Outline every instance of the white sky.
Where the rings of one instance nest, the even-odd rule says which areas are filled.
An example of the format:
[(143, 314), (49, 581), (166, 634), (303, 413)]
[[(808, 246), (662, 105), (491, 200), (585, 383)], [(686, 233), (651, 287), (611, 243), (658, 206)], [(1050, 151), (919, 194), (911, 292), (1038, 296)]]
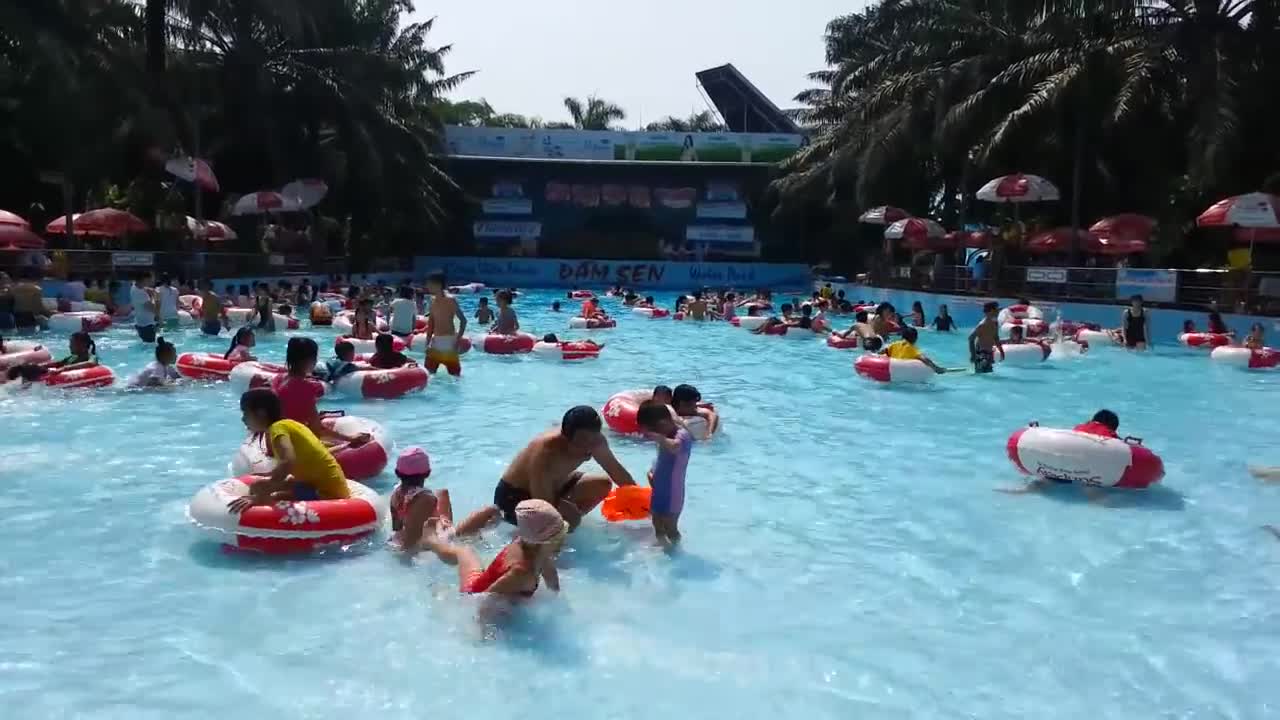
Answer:
[(708, 108), (696, 85), (694, 72), (730, 62), (782, 109), (795, 106), (792, 96), (809, 86), (805, 74), (823, 67), (823, 32), (830, 19), (861, 9), (867, 0), (795, 0), (789, 3), (644, 0), (638, 3), (592, 2), (585, 0), (534, 0), (530, 2), (478, 2), (474, 0), (420, 0), (412, 21), (437, 17), (430, 39), (432, 45), (454, 45), (446, 66), (449, 72), (479, 71), (452, 95), (456, 99), (485, 97), (497, 111), (541, 116), (545, 120), (568, 119), (562, 103), (563, 97), (598, 94), (629, 111), (624, 125), (633, 128), (669, 115), (683, 116)]

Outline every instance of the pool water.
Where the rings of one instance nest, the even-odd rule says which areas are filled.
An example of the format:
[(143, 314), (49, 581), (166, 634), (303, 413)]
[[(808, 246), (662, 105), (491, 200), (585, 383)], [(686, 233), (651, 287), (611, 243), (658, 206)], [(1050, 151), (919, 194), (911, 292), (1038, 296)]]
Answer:
[[(196, 489), (225, 476), (227, 461), (244, 437), (234, 394), (226, 383), (163, 392), (0, 393), (6, 431), (0, 437), (0, 638), (0, 696), (20, 718), (488, 718), (685, 717), (708, 718), (1275, 718), (1280, 668), (1280, 545), (1259, 526), (1280, 521), (1280, 487), (1265, 487), (1246, 473), (1246, 463), (1280, 464), (1272, 422), (1280, 375), (1237, 371), (1170, 345), (1143, 355), (1108, 349), (988, 376), (948, 375), (926, 387), (880, 386), (853, 375), (854, 354), (811, 341), (755, 336), (728, 325), (643, 319), (606, 300), (621, 322), (612, 332), (565, 332), (568, 315), (550, 313), (551, 292), (526, 294), (516, 303), (526, 329), (602, 339), (608, 346), (597, 362), (578, 364), (468, 353), (461, 381), (439, 375), (421, 395), (390, 402), (345, 402), (342, 408), (387, 424), (400, 447), (422, 444), (433, 456), (432, 487), (449, 487), (459, 514), (489, 501), (496, 480), (522, 444), (578, 403), (601, 407), (615, 391), (691, 381), (724, 415), (724, 435), (693, 450), (681, 549), (671, 557), (654, 546), (649, 527), (588, 518), (561, 559), (562, 594), (543, 592), (499, 627), (477, 621), (478, 600), (457, 594), (455, 573), (426, 554), (408, 563), (380, 546), (286, 561), (224, 553), (190, 526), (183, 511)], [(1008, 496), (992, 490), (1022, 482), (1004, 455), (1007, 435), (1029, 421), (1069, 427), (1102, 406), (1120, 413), (1122, 434), (1141, 436), (1166, 462), (1164, 484), (1092, 504), (1071, 487), (1043, 496)], [(122, 381), (152, 358), (128, 327), (100, 337), (99, 353)], [(948, 367), (966, 364), (965, 336), (922, 333), (921, 347)], [(639, 477), (654, 457), (653, 446), (616, 436), (610, 441), (624, 464)], [(181, 351), (227, 349), (189, 329), (173, 336)], [(282, 360), (285, 339), (259, 339), (258, 355)], [(509, 534), (493, 529), (478, 544), (489, 559)], [(309, 330), (327, 352), (333, 332)], [(395, 480), (389, 472), (374, 487), (389, 494)]]

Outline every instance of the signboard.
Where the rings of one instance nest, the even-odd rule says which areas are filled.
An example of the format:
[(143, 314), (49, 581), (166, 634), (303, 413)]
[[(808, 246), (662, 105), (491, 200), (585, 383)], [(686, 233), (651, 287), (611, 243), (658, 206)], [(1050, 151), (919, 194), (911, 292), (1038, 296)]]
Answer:
[(569, 129), (521, 129), (449, 126), (445, 130), (449, 155), (538, 159), (603, 160), (666, 162), (779, 163), (808, 143), (805, 136), (797, 134), (733, 133), (714, 132), (708, 133), (595, 131)]
[(484, 199), (482, 206), (484, 214), (489, 215), (527, 215), (532, 213), (532, 202), (529, 198), (501, 197)]
[(1126, 299), (1134, 295), (1142, 295), (1144, 299), (1156, 302), (1172, 302), (1176, 300), (1177, 280), (1177, 272), (1170, 270), (1119, 268), (1116, 273), (1116, 299)]
[(686, 240), (694, 242), (703, 242), (717, 244), (749, 244), (754, 242), (754, 230), (751, 226), (707, 225), (691, 225), (686, 228)]
[(1029, 267), (1026, 270), (1026, 282), (1031, 283), (1064, 284), (1068, 282), (1068, 272), (1066, 268), (1043, 267), (1045, 268)]
[(542, 223), (538, 221), (479, 220), (473, 223), (473, 236), (478, 239), (483, 238), (533, 238), (541, 236)]
[(618, 284), (638, 288), (689, 290), (703, 285), (746, 288), (790, 288), (811, 286), (812, 278), (809, 268), (801, 264), (641, 261), (566, 260), (521, 258), (424, 257), (415, 260), (415, 274), (422, 275), (437, 270), (445, 272), (450, 282), (482, 282), (492, 286), (541, 287), (603, 286)]
[(114, 267), (150, 267), (154, 265), (154, 253), (144, 252), (116, 252), (112, 254), (112, 263)]
[(746, 219), (746, 205), (741, 202), (702, 202), (697, 205), (696, 216), (702, 219)]

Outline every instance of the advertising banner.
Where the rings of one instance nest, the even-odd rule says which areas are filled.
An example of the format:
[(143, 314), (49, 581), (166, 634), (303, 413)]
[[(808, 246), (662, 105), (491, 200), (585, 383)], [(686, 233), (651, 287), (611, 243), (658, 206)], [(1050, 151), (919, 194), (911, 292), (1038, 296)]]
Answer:
[(754, 242), (754, 229), (750, 226), (706, 225), (691, 225), (686, 228), (686, 237), (687, 241), (717, 244), (749, 244)]
[(1119, 268), (1116, 273), (1116, 299), (1126, 299), (1134, 295), (1142, 295), (1144, 299), (1156, 302), (1172, 302), (1176, 300), (1177, 272), (1169, 270)]
[(538, 159), (591, 160), (626, 160), (656, 162), (776, 163), (788, 157), (807, 142), (804, 136), (796, 134), (740, 133), (711, 132), (699, 133), (602, 131), (567, 129), (545, 130), (448, 126), (445, 131), (449, 155)]
[(808, 288), (813, 280), (808, 267), (801, 264), (641, 261), (568, 260), (519, 258), (420, 257), (415, 259), (415, 271), (419, 276), (437, 270), (443, 271), (451, 283), (482, 282), (492, 286), (540, 287), (593, 286), (602, 287), (617, 284), (638, 288), (689, 290), (704, 286), (751, 288)]
[(697, 204), (696, 216), (701, 219), (746, 219), (746, 205), (741, 202), (703, 202)]
[(542, 222), (533, 221), (479, 220), (473, 223), (473, 236), (478, 239), (493, 238), (532, 238), (541, 237)]
[(1025, 277), (1027, 283), (1065, 284), (1067, 281), (1068, 274), (1066, 268), (1042, 267), (1044, 268), (1031, 267), (1027, 267)]
[(532, 201), (527, 198), (507, 197), (509, 198), (490, 198), (483, 201), (482, 206), (484, 214), (489, 215), (527, 215), (532, 213)]
[(557, 182), (547, 182), (545, 189), (545, 199), (547, 203), (554, 204), (561, 204), (570, 202), (572, 198), (572, 188), (569, 184)]

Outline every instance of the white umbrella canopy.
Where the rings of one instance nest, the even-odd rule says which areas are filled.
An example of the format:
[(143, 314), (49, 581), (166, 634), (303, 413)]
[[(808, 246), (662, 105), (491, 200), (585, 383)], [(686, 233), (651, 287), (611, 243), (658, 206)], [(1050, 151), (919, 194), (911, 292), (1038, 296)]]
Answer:
[(1280, 228), (1280, 196), (1255, 192), (1223, 199), (1204, 211), (1197, 219), (1197, 226), (1205, 227)]
[(940, 224), (932, 220), (924, 218), (907, 218), (896, 222), (888, 226), (885, 231), (885, 238), (890, 240), (905, 239), (916, 241), (941, 238), (945, 237), (946, 231)]
[(187, 229), (194, 237), (210, 241), (217, 241), (234, 240), (238, 238), (238, 234), (231, 228), (223, 223), (215, 221), (197, 221), (194, 217), (186, 216)]
[(1013, 203), (1055, 201), (1060, 200), (1060, 192), (1052, 182), (1040, 176), (1020, 173), (994, 178), (977, 191), (976, 196), (979, 200), (996, 203)]
[(238, 216), (264, 214), (270, 212), (290, 212), (302, 209), (297, 199), (287, 197), (275, 191), (262, 191), (244, 195), (236, 202), (231, 211), (232, 215)]
[(281, 193), (284, 197), (295, 200), (301, 209), (309, 209), (319, 204), (327, 194), (329, 188), (323, 180), (312, 178), (296, 180), (287, 184), (282, 188)]
[(220, 188), (218, 181), (207, 161), (201, 159), (185, 156), (170, 158), (165, 165), (166, 171), (175, 177), (192, 183), (210, 192), (219, 192)]

